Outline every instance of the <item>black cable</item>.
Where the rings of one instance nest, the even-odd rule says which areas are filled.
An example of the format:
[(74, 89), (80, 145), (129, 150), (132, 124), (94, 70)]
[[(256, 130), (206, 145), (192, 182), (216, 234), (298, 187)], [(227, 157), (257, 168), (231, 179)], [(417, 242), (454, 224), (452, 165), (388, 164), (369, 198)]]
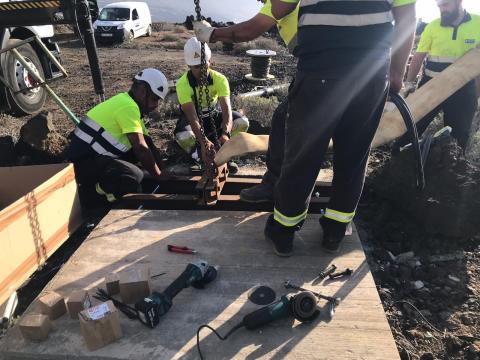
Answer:
[(132, 320), (134, 319), (138, 319), (138, 313), (136, 309), (115, 299), (109, 295), (106, 291), (100, 288), (97, 288), (97, 293), (93, 297), (96, 299), (104, 302), (109, 300), (112, 301), (115, 306), (130, 319)]
[(400, 95), (396, 93), (390, 92), (389, 95), (390, 101), (394, 103), (398, 109), (403, 119), (410, 137), (412, 140), (412, 145), (413, 145), (416, 163), (416, 170), (417, 188), (422, 191), (425, 187), (425, 181), (424, 170), (418, 135), (415, 123), (413, 117), (407, 104), (404, 99)]
[(233, 327), (226, 335), (222, 337), (217, 331), (208, 325), (202, 325), (198, 328), (197, 333), (197, 348), (199, 355), (200, 359), (203, 360), (204, 358), (201, 351), (200, 346), (200, 340), (199, 336), (200, 332), (203, 328), (207, 328), (211, 330), (219, 339), (223, 341), (225, 340), (233, 333), (237, 330), (244, 326), (243, 322), (242, 322)]
[(270, 69), (271, 63), (271, 58), (269, 57), (252, 57), (251, 62), (251, 66), (252, 76), (255, 78), (264, 79), (268, 77)]

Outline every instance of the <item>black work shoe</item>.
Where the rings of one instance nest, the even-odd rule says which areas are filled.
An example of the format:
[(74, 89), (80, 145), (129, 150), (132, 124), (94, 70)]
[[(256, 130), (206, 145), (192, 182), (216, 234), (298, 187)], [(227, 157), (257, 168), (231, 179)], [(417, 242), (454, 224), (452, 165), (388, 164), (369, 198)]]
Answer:
[(320, 217), (319, 221), (323, 229), (323, 238), (322, 245), (323, 249), (330, 253), (338, 253), (340, 250), (341, 244), (344, 239), (347, 228), (348, 223), (343, 223), (324, 217)]
[(261, 184), (245, 189), (241, 190), (240, 194), (240, 198), (242, 201), (254, 203), (267, 202), (273, 201), (274, 195), (273, 197), (274, 188), (272, 184), (263, 182)]
[(281, 257), (288, 257), (292, 255), (293, 249), (293, 242), (295, 231), (298, 230), (298, 227), (291, 227), (293, 228), (286, 227), (280, 224), (274, 220), (274, 216), (272, 213), (267, 220), (264, 232), (266, 239), (271, 241), (274, 246), (274, 250), (277, 255)]
[(238, 165), (234, 162), (230, 160), (230, 161), (227, 162), (227, 167), (229, 171), (229, 173), (233, 175), (237, 173), (239, 169)]

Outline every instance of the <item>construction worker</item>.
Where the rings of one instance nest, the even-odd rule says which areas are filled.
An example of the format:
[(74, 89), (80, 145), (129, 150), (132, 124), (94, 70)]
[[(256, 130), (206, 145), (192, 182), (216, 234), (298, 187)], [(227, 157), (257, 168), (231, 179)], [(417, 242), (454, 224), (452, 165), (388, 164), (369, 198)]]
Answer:
[[(415, 28), (415, 0), (348, 1), (344, 0), (310, 0), (300, 2), (296, 55), (299, 59), (295, 79), (289, 90), (289, 114), (287, 118), (284, 159), (280, 175), (275, 187), (275, 212), (268, 218), (264, 232), (267, 239), (272, 241), (276, 254), (280, 256), (290, 256), (292, 252), (294, 235), (301, 227), (306, 217), (310, 198), (319, 170), (330, 140), (333, 139), (334, 161), (334, 175), (330, 200), (324, 215), (320, 220), (323, 230), (322, 246), (326, 251), (337, 252), (345, 235), (347, 227), (352, 220), (362, 191), (371, 142), (378, 126), (389, 88), (389, 78), (391, 91), (397, 92), (401, 89), (406, 62), (410, 52)], [(272, 14), (280, 19), (297, 8), (299, 0), (272, 0)], [(391, 50), (393, 54), (390, 62)]]
[[(178, 81), (176, 85), (176, 91), (181, 108), (182, 114), (176, 125), (174, 133), (177, 142), (183, 150), (190, 154), (195, 161), (201, 157), (205, 159), (207, 151), (215, 150), (216, 141), (221, 146), (233, 136), (240, 132), (247, 132), (249, 125), (248, 118), (237, 112), (232, 110), (230, 100), (230, 88), (227, 78), (220, 73), (210, 68), (211, 51), (206, 43), (205, 48), (205, 54), (208, 70), (208, 89), (212, 107), (208, 108), (205, 88), (200, 100), (199, 95), (199, 83), (201, 75), (201, 43), (194, 37), (188, 40), (184, 47), (184, 57), (189, 69)], [(229, 172), (234, 173), (238, 172), (238, 166), (232, 161), (228, 161)], [(206, 142), (202, 141), (201, 124), (200, 119), (201, 117), (206, 137)], [(209, 118), (213, 119), (215, 129), (213, 128)], [(197, 153), (200, 146), (201, 154)]]
[(113, 202), (125, 194), (140, 191), (140, 185), (144, 176), (143, 172), (135, 163), (139, 162), (142, 166), (155, 180), (162, 180), (166, 175), (160, 168), (161, 157), (149, 135), (142, 118), (157, 108), (160, 99), (164, 99), (168, 91), (168, 82), (163, 73), (156, 69), (150, 68), (143, 70), (136, 74), (129, 92), (121, 93), (97, 105), (89, 111), (76, 128), (72, 134), (71, 141), (66, 158), (74, 163), (77, 180), (86, 199), (92, 200), (91, 194), (99, 195), (109, 202)]
[[(416, 90), (416, 78), (423, 63), (426, 58), (423, 74), (418, 86), (422, 86), (445, 69), (457, 59), (480, 44), (480, 16), (467, 13), (462, 6), (462, 0), (436, 0), (441, 13), (441, 18), (433, 21), (425, 27), (410, 65), (405, 86), (406, 95)], [(439, 112), (443, 110), (444, 125), (452, 127), (452, 135), (465, 151), (468, 142), (473, 118), (477, 108), (477, 92), (474, 79), (472, 80), (417, 123), (417, 132), (421, 135)], [(404, 137), (397, 142), (398, 145), (405, 145), (409, 140)]]
[[(200, 22), (194, 24), (197, 37), (201, 42), (244, 42), (252, 40), (258, 37), (276, 25), (279, 31), (280, 36), (291, 53), (293, 53), (297, 42), (298, 6), (293, 12), (278, 20), (272, 15), (272, 5), (271, 0), (257, 0), (264, 4), (258, 13), (252, 18), (244, 22), (227, 27), (217, 28), (211, 27), (208, 23)], [(285, 135), (285, 122), (288, 111), (288, 100), (286, 99), (279, 104), (272, 117), (268, 151), (266, 159), (267, 169), (260, 184), (247, 189), (243, 189), (240, 193), (241, 200), (249, 202), (261, 202), (273, 200), (273, 191), (275, 183), (279, 176), (283, 160)]]

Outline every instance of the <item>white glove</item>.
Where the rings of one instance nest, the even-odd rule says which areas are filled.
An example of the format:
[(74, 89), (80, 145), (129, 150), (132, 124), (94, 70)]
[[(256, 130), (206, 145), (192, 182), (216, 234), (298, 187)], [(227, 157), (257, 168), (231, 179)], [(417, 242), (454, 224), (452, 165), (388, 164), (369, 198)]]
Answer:
[(193, 26), (195, 34), (197, 38), (200, 42), (209, 43), (213, 32), (215, 30), (207, 21), (203, 20), (201, 21), (197, 21), (193, 22)]
[(416, 88), (416, 83), (414, 82), (405, 82), (402, 90), (402, 94), (405, 99), (406, 97), (414, 92), (415, 92)]

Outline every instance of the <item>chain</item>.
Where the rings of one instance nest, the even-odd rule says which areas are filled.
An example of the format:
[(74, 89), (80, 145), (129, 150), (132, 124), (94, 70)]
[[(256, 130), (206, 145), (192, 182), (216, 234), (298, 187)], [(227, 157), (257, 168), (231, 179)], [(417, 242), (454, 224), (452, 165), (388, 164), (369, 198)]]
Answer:
[[(204, 91), (207, 104), (207, 112), (211, 128), (214, 134), (215, 142), (214, 142), (216, 150), (220, 149), (220, 144), (217, 135), (217, 131), (214, 119), (212, 118), (213, 111), (211, 103), (211, 99), (208, 87), (208, 68), (205, 53), (205, 43), (201, 42), (201, 74), (198, 92), (199, 92), (199, 108), (197, 112), (200, 123), (200, 129), (202, 137), (201, 141), (206, 149), (207, 137), (205, 134), (204, 123), (201, 114), (203, 110), (201, 105), (203, 98)], [(213, 160), (215, 155), (214, 151), (206, 155), (207, 159), (204, 160), (207, 176), (212, 177), (214, 176), (216, 167)], [(202, 20), (200, 0), (194, 0), (196, 16), (197, 22)]]

